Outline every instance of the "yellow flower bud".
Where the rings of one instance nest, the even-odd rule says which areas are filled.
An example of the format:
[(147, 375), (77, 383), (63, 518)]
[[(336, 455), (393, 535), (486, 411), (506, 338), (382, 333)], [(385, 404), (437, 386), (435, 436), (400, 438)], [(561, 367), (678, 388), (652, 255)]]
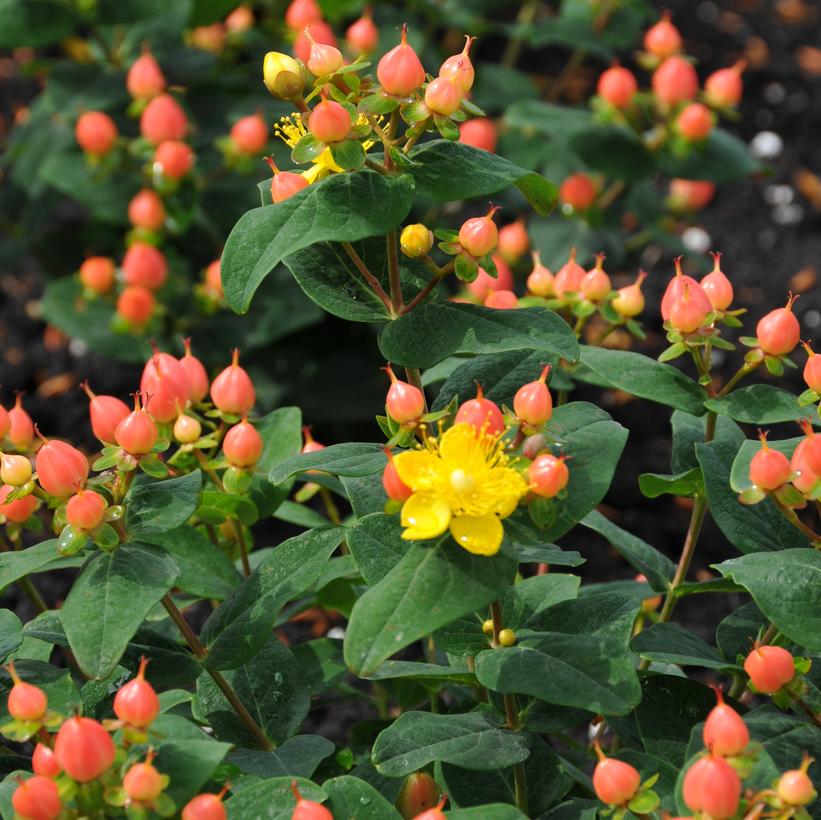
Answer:
[(30, 460), (23, 455), (7, 454), (0, 454), (0, 478), (4, 484), (14, 487), (18, 487), (28, 482), (32, 474), (32, 468)]
[(402, 232), (400, 238), (400, 243), (402, 251), (405, 255), (411, 258), (421, 258), (429, 253), (433, 245), (434, 238), (432, 233), (425, 225), (417, 223), (405, 227)]
[(491, 635), (493, 632), (493, 621), (490, 619), (486, 619), (483, 623), (482, 629), (485, 634)]
[(267, 53), (264, 58), (263, 69), (264, 84), (271, 94), (282, 99), (291, 99), (300, 95), (304, 89), (306, 78), (304, 66), (294, 58), (286, 54), (272, 51)]
[(514, 631), (510, 629), (502, 629), (499, 633), (498, 641), (501, 646), (506, 647), (512, 646), (516, 641), (516, 636)]

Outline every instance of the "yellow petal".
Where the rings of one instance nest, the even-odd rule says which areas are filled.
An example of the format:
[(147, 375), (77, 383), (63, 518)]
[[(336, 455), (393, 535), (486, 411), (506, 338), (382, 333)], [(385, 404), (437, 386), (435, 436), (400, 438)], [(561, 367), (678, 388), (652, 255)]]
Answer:
[(450, 530), (454, 539), (461, 547), (474, 554), (489, 556), (497, 553), (501, 545), (504, 533), (502, 524), (496, 516), (491, 514), (482, 516), (462, 516), (454, 517), (450, 523)]
[(343, 170), (334, 160), (330, 148), (326, 148), (321, 154), (312, 161), (321, 168), (338, 173), (342, 172)]
[(457, 423), (450, 428), (442, 435), (439, 445), (439, 452), (442, 460), (469, 473), (473, 473), (485, 469), (487, 465), (487, 448), (483, 447), (474, 427), (464, 423)]
[(451, 518), (451, 511), (447, 502), (431, 493), (415, 493), (404, 504), (401, 511), (401, 524), (405, 529), (401, 537), (406, 540), (425, 540), (437, 537), (446, 531)]
[(527, 492), (527, 483), (514, 468), (498, 467), (490, 469), (483, 477), (482, 492), (493, 497), (492, 511), (501, 518), (505, 518), (513, 513), (522, 497)]
[(415, 491), (427, 491), (433, 488), (439, 475), (440, 461), (430, 450), (409, 450), (393, 457), (394, 465), (401, 480), (409, 487)]

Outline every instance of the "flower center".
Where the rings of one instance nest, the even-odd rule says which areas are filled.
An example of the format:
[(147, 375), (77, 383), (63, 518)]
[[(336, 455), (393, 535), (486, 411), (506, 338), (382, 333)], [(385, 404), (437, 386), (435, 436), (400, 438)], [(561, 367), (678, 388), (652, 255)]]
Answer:
[(473, 476), (467, 473), (462, 469), (456, 469), (451, 472), (449, 479), (450, 484), (453, 490), (458, 493), (469, 493), (475, 488), (476, 480)]

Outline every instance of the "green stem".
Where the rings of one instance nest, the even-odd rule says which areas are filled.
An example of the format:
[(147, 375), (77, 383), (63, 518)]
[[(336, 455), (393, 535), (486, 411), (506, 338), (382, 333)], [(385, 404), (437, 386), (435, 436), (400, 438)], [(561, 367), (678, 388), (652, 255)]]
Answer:
[[(524, 43), (522, 36), (515, 36), (508, 41), (500, 61), (501, 65), (507, 67), (513, 67), (517, 62), (521, 53)], [(538, 0), (525, 0), (520, 9), (515, 21), (516, 26), (525, 26), (532, 22), (538, 9), (539, 4)]]
[(241, 523), (237, 518), (231, 517), (229, 519), (237, 542), (240, 550), (240, 555), (243, 573), (246, 578), (250, 576), (251, 570), (248, 551)]
[(796, 512), (781, 501), (776, 494), (771, 494), (771, 497), (783, 515), (812, 542), (814, 547), (821, 548), (821, 536), (808, 526), (802, 522)]
[(391, 300), (384, 290), (380, 282), (367, 266), (349, 242), (340, 242), (343, 248), (375, 294), (385, 306), (393, 318), (395, 313)]
[(758, 367), (761, 363), (760, 361), (758, 362), (746, 362), (722, 388), (717, 394), (717, 397), (723, 397), (731, 391), (739, 381)]
[[(265, 751), (272, 751), (274, 747), (222, 674), (206, 665), (205, 669), (222, 692), (238, 716), (253, 736), (260, 747)], [(202, 662), (207, 656), (207, 651), (174, 602), (169, 592), (162, 597), (162, 602), (169, 616), (179, 630), (197, 660)]]
[(569, 396), (569, 390), (563, 389), (558, 391), (557, 398), (556, 406), (562, 406), (567, 404)]
[(39, 613), (47, 612), (49, 608), (31, 580), (27, 576), (17, 580), (17, 584)]

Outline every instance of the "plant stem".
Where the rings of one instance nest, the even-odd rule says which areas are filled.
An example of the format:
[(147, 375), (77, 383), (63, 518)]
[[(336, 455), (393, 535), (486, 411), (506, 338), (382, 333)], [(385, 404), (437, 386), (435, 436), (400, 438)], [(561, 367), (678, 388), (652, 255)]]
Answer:
[(400, 316), (408, 313), (414, 309), (428, 296), (441, 280), (441, 276), (437, 275), (429, 281), (419, 293), (417, 293), (415, 297), (400, 310)]
[(326, 488), (320, 485), (319, 493), (329, 519), (334, 525), (341, 525), (341, 516), (329, 490)]
[(401, 288), (400, 270), (398, 252), (397, 234), (395, 228), (386, 234), (388, 268), (389, 274), (390, 297), (394, 314), (401, 314), (403, 307), (403, 298)]
[[(240, 719), (264, 751), (272, 751), (274, 747), (239, 698), (231, 686), (221, 673), (206, 666), (205, 669), (222, 692)], [(177, 627), (197, 660), (201, 662), (207, 657), (207, 651), (174, 602), (169, 592), (162, 597), (162, 602), (171, 619)]]
[(821, 728), (821, 715), (815, 713), (807, 703), (799, 696), (794, 697), (795, 702), (799, 705), (802, 710), (818, 728)]
[(558, 78), (554, 81), (549, 90), (547, 97), (548, 101), (553, 102), (558, 100), (567, 83), (575, 72), (580, 66), (587, 54), (586, 49), (581, 48), (577, 48), (572, 54)]
[(239, 546), (242, 567), (244, 576), (249, 577), (251, 573), (247, 546), (246, 544), (241, 522), (236, 518), (233, 517), (229, 519), (237, 542)]
[(369, 270), (367, 266), (350, 243), (342, 241), (341, 245), (364, 278), (375, 294), (385, 306), (393, 317), (396, 315), (390, 299), (374, 274)]
[(723, 397), (731, 391), (739, 381), (758, 367), (762, 362), (754, 362), (752, 363), (745, 363), (718, 392), (716, 397)]
[(807, 536), (816, 548), (821, 548), (821, 536), (808, 526), (802, 522), (796, 512), (781, 501), (776, 494), (771, 494), (771, 497), (781, 512), (788, 520), (806, 536)]
[(621, 193), (625, 187), (625, 182), (622, 180), (617, 180), (608, 188), (602, 193), (598, 200), (598, 207), (603, 210), (607, 208)]
[[(517, 35), (508, 41), (500, 61), (501, 65), (507, 67), (513, 67), (519, 59), (524, 42), (522, 37)], [(515, 21), (515, 26), (525, 26), (532, 22), (538, 9), (538, 0), (525, 0), (520, 9)]]
[(39, 613), (47, 612), (49, 608), (29, 577), (23, 577), (17, 581), (17, 584)]

